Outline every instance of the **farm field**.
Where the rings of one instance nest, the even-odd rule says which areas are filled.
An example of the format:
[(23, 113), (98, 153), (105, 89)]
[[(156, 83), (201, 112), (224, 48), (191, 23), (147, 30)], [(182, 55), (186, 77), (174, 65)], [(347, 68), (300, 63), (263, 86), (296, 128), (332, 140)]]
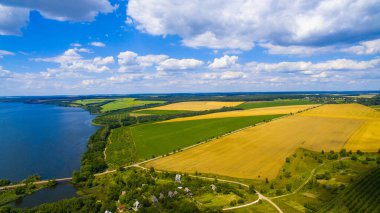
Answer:
[(284, 106), (299, 105), (316, 104), (309, 100), (303, 99), (293, 99), (291, 100), (282, 100), (266, 101), (262, 101), (246, 102), (238, 106), (237, 107), (245, 109), (262, 108), (267, 107)]
[(194, 111), (202, 111), (215, 109), (219, 109), (223, 107), (234, 107), (243, 103), (244, 102), (228, 102), (208, 101), (192, 101), (188, 102), (183, 102), (175, 103), (157, 107), (155, 107), (147, 109), (148, 110), (175, 110)]
[(230, 111), (226, 112), (221, 112), (208, 114), (196, 116), (179, 118), (168, 120), (162, 122), (170, 122), (187, 121), (191, 120), (212, 119), (217, 118), (236, 117), (253, 116), (262, 115), (283, 114), (287, 114), (294, 113), (318, 106), (319, 105), (299, 105), (295, 106), (286, 106), (272, 107), (262, 108), (243, 110)]
[[(138, 159), (142, 160), (151, 158), (153, 156), (163, 155), (178, 149), (193, 145), (197, 143), (241, 128), (259, 123), (266, 120), (267, 121), (280, 116), (281, 115), (269, 115), (265, 116), (259, 116), (239, 118), (226, 118), (212, 119), (170, 123), (155, 123), (138, 125), (130, 127), (123, 127), (113, 130), (111, 135), (112, 143), (109, 143), (107, 147), (107, 156), (115, 155), (119, 157), (107, 159), (107, 162), (116, 166), (124, 165), (129, 157), (117, 154), (120, 153), (127, 153), (131, 150), (136, 149)], [(121, 137), (123, 140), (114, 140), (114, 134), (122, 135), (123, 134), (132, 135), (132, 137)], [(129, 147), (135, 144), (135, 148)], [(122, 160), (118, 160), (118, 158), (123, 158)], [(133, 142), (130, 141), (132, 138)]]
[(372, 106), (370, 107), (376, 110), (380, 111), (380, 105), (374, 105), (376, 106)]
[(148, 101), (136, 100), (133, 98), (123, 98), (121, 99), (115, 99), (115, 101), (111, 102), (101, 106), (102, 110), (100, 111), (105, 112), (110, 111), (127, 108), (138, 106), (140, 106), (150, 104), (161, 104), (166, 102), (164, 101)]
[(108, 138), (107, 144), (107, 148), (105, 152), (106, 156), (106, 162), (110, 168), (116, 168), (122, 165), (126, 165), (132, 163), (137, 159), (135, 145), (134, 145), (130, 130), (129, 128), (118, 128), (112, 130)]
[[(296, 149), (300, 147), (316, 151), (327, 150), (332, 150), (339, 151), (356, 131), (368, 120), (372, 120), (378, 116), (377, 112), (367, 107), (356, 104), (344, 104), (340, 105), (326, 105), (292, 116), (274, 121), (260, 126), (252, 127), (236, 133), (221, 138), (213, 142), (201, 145), (170, 156), (153, 161), (146, 165), (161, 169), (172, 171), (195, 172), (195, 171), (233, 177), (254, 179), (260, 177), (267, 177), (271, 179), (276, 177), (286, 157), (294, 153)], [(361, 141), (357, 144), (365, 144), (365, 141)], [(371, 128), (376, 129), (372, 124)], [(371, 145), (372, 148), (377, 145)]]
[(134, 111), (132, 115), (138, 116), (149, 115), (166, 115), (181, 114), (186, 113), (191, 111), (181, 110), (137, 110), (139, 111)]
[(379, 191), (380, 183), (380, 167), (371, 172), (360, 180), (358, 181), (334, 199), (324, 208), (318, 212), (380, 212), (380, 204), (379, 206), (380, 198), (380, 189)]
[(81, 105), (85, 105), (98, 103), (102, 103), (102, 102), (114, 100), (115, 99), (83, 99), (81, 100), (77, 100), (73, 102), (73, 103)]
[(348, 150), (359, 150), (367, 152), (376, 152), (379, 148), (380, 150), (380, 119), (376, 120), (374, 120), (366, 121), (355, 133), (349, 140), (344, 147)]

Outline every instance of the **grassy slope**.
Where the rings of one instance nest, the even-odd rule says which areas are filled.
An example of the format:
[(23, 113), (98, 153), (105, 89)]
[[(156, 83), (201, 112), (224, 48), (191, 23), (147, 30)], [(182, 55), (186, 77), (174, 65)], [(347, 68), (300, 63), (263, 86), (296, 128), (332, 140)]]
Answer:
[(333, 200), (323, 209), (320, 212), (374, 212), (380, 212), (380, 176), (380, 168), (378, 168), (369, 174), (365, 176), (360, 180), (347, 189)]
[(278, 100), (272, 101), (254, 102), (247, 102), (242, 104), (238, 106), (237, 107), (245, 109), (261, 108), (266, 107), (285, 106), (296, 105), (316, 104), (308, 100), (304, 100), (298, 99), (300, 100)]
[(115, 110), (132, 107), (137, 106), (139, 106), (149, 104), (160, 103), (164, 103), (164, 101), (144, 101), (136, 100), (133, 98), (124, 98), (120, 99), (117, 99), (116, 101), (106, 104), (102, 106), (102, 112), (112, 111)]
[(191, 111), (179, 110), (141, 110), (133, 112), (137, 114), (141, 114), (158, 115), (165, 115), (180, 114), (189, 112)]
[[(113, 130), (111, 137), (112, 143), (109, 144), (107, 149), (107, 160), (110, 165), (115, 166), (125, 165), (122, 163), (128, 163), (129, 156), (124, 156), (119, 153), (123, 153), (127, 154), (131, 150), (136, 149), (138, 158), (141, 160), (155, 156), (166, 154), (174, 150), (196, 144), (198, 142), (215, 137), (234, 130), (238, 129), (280, 116), (281, 115), (271, 115), (267, 116), (242, 117), (234, 118), (228, 118), (214, 119), (198, 120), (181, 122), (144, 124), (131, 127), (123, 127)], [(133, 141), (130, 141), (131, 137), (123, 137), (129, 134), (130, 129), (133, 136)], [(113, 155), (112, 149), (117, 157), (108, 158), (108, 156)], [(137, 148), (131, 147), (135, 144)], [(114, 134), (118, 134), (120, 136), (115, 136)]]

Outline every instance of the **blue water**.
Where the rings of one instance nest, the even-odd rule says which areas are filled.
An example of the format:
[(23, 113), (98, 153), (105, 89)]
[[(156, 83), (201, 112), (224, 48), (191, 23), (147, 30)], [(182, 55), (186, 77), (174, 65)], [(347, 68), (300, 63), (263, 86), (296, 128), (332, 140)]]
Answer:
[(0, 178), (15, 181), (19, 181), (32, 174), (38, 173), (44, 179), (67, 177), (71, 176), (73, 170), (79, 170), (81, 156), (86, 149), (86, 145), (88, 138), (95, 132), (96, 127), (91, 125), (91, 120), (95, 117), (88, 112), (80, 108), (60, 107), (54, 105), (36, 104), (10, 103), (0, 103)]
[(73, 197), (77, 197), (76, 191), (75, 187), (68, 183), (58, 183), (55, 187), (51, 188), (46, 188), (33, 193), (32, 195), (26, 196), (10, 203), (8, 205), (20, 208), (28, 208), (40, 205), (45, 203), (49, 203), (58, 201), (64, 199)]

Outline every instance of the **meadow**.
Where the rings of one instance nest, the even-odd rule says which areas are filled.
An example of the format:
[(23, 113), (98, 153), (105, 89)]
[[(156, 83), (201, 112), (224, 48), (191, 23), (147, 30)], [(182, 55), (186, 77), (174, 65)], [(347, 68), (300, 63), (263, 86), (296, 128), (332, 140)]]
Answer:
[(132, 107), (145, 105), (150, 104), (161, 104), (166, 102), (164, 101), (150, 101), (136, 100), (133, 98), (123, 98), (119, 99), (115, 99), (115, 101), (111, 102), (101, 106), (101, 110), (102, 112), (106, 112), (116, 110), (127, 108), (131, 108)]
[(175, 103), (157, 107), (155, 107), (147, 109), (148, 110), (174, 110), (195, 111), (203, 111), (208, 110), (219, 109), (225, 107), (234, 107), (239, 105), (243, 103), (244, 102), (230, 102), (210, 101), (190, 101), (188, 102), (183, 102)]
[[(326, 105), (303, 112), (299, 114), (276, 120), (263, 125), (249, 128), (244, 130), (221, 138), (211, 143), (204, 144), (167, 157), (150, 162), (146, 165), (169, 171), (198, 172), (214, 174), (233, 177), (254, 179), (260, 177), (267, 177), (271, 180), (277, 176), (286, 157), (294, 153), (297, 149), (301, 147), (317, 151), (325, 150), (326, 151), (333, 150), (338, 151), (343, 148), (352, 135), (369, 119), (373, 119), (378, 116), (377, 112), (367, 107), (356, 104), (344, 104), (340, 105)], [(375, 139), (375, 145), (371, 146), (374, 149), (377, 145), (376, 152), (380, 147), (379, 139)], [(366, 146), (366, 141), (360, 140), (357, 144)], [(375, 129), (378, 127), (372, 126), (371, 128)]]
[(102, 103), (107, 101), (111, 101), (115, 99), (83, 99), (81, 100), (77, 100), (73, 102), (74, 104), (85, 105), (98, 103)]
[[(265, 116), (259, 116), (236, 118), (228, 118), (210, 119), (179, 122), (142, 124), (129, 127), (123, 127), (113, 130), (110, 137), (113, 142), (108, 144), (107, 148), (107, 162), (114, 166), (121, 166), (128, 162), (129, 156), (123, 156), (121, 153), (127, 154), (131, 150), (135, 149), (139, 160), (149, 159), (154, 156), (160, 156), (185, 147), (193, 145), (198, 143), (221, 135), (241, 128), (257, 124), (264, 121), (268, 121), (282, 115), (267, 115)], [(108, 157), (113, 155), (118, 156), (114, 158), (108, 158)], [(124, 136), (128, 134), (128, 138)], [(134, 144), (135, 148), (131, 148)]]
[(305, 99), (290, 99), (288, 100), (283, 100), (265, 101), (260, 101), (246, 102), (242, 104), (237, 106), (238, 108), (247, 109), (262, 108), (266, 107), (285, 106), (300, 105), (315, 104), (315, 103), (309, 100)]

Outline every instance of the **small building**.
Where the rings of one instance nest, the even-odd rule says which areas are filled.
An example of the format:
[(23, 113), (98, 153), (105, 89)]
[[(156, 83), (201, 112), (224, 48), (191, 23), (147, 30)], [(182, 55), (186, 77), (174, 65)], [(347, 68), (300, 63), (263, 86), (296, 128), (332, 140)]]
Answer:
[(211, 187), (212, 191), (215, 192), (217, 188), (216, 185), (212, 184)]
[(133, 204), (133, 208), (131, 208), (135, 211), (138, 211), (138, 209), (140, 206), (140, 204), (138, 200), (135, 200), (137, 201)]
[(181, 183), (181, 175), (180, 174), (176, 174), (175, 178), (175, 182), (180, 183)]

